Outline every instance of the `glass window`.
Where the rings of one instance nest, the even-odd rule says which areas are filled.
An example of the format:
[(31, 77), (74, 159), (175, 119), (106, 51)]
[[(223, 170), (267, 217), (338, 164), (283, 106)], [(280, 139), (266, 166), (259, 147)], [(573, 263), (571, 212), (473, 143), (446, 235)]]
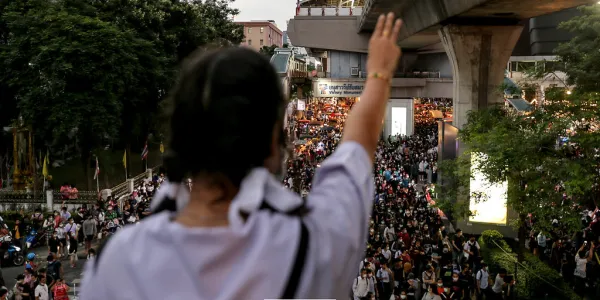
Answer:
[(260, 39), (260, 46), (263, 46), (264, 44), (263, 39)]
[(260, 33), (264, 33), (264, 27), (260, 27)]
[(252, 40), (248, 40), (248, 45), (252, 45)]
[(248, 28), (248, 34), (251, 34), (251, 29), (253, 28)]

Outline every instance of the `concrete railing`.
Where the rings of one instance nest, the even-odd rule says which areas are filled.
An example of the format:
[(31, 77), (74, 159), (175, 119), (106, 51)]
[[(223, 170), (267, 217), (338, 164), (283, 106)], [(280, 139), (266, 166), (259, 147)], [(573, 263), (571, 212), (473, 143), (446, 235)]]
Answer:
[(301, 7), (296, 10), (296, 16), (312, 16), (316, 17), (323, 16), (361, 16), (363, 12), (363, 7)]
[[(44, 194), (40, 193), (36, 197), (33, 192), (24, 191), (0, 190), (0, 211), (11, 210), (16, 210), (20, 209), (29, 210), (42, 206), (49, 210), (54, 210), (59, 209), (63, 200), (62, 195), (59, 191), (49, 190)], [(140, 185), (145, 179), (151, 179), (154, 173), (158, 172), (159, 167), (157, 166), (128, 180), (109, 189), (112, 195), (116, 200), (133, 192), (134, 188)], [(75, 199), (65, 199), (66, 205), (70, 210), (83, 204), (90, 205), (96, 203), (101, 195), (95, 191), (79, 191)]]

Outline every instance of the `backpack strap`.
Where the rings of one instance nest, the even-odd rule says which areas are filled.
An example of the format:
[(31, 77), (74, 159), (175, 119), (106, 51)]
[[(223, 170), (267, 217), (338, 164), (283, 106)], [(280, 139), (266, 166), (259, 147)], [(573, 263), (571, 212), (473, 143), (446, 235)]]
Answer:
[(311, 211), (306, 205), (305, 200), (298, 206), (285, 212), (281, 212), (268, 203), (265, 198), (260, 205), (259, 210), (267, 210), (276, 213), (282, 213), (291, 216), (298, 217), (301, 225), (300, 235), (300, 239), (292, 269), (282, 295), (279, 299), (294, 299), (302, 277), (309, 245), (309, 232), (302, 218), (302, 217)]

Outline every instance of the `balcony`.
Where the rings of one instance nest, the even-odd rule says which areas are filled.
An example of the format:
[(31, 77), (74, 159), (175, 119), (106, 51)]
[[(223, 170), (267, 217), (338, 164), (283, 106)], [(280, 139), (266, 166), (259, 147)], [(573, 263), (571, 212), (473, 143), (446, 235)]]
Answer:
[(296, 16), (330, 17), (333, 16), (361, 16), (363, 12), (363, 7), (337, 7), (326, 6), (322, 7), (301, 7), (296, 9)]

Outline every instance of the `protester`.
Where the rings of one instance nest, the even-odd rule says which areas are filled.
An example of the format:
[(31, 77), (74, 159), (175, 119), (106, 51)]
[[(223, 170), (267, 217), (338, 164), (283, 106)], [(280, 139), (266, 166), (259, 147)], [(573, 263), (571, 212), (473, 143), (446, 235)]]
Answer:
[[(380, 19), (372, 39), (367, 67), (370, 72), (361, 101), (354, 106), (344, 125), (344, 136), (339, 148), (315, 173), (312, 190), (305, 203), (298, 196), (283, 188), (273, 174), (281, 175), (281, 164), (286, 158), (283, 116), (287, 104), (283, 96), (280, 79), (267, 59), (251, 49), (237, 47), (197, 54), (187, 61), (172, 96), (170, 139), (164, 159), (167, 175), (176, 188), (175, 198), (188, 194), (188, 204), (178, 212), (161, 211), (135, 226), (129, 226), (113, 236), (88, 267), (83, 277), (81, 297), (85, 299), (106, 299), (113, 295), (128, 299), (165, 298), (223, 299), (308, 298), (342, 298), (347, 296), (365, 245), (367, 217), (366, 212), (371, 210), (372, 182), (371, 178), (372, 158), (375, 152), (390, 89), (389, 80), (395, 71), (400, 52), (397, 43), (400, 25), (391, 13), (384, 28), (385, 16)], [(130, 272), (143, 260), (148, 267), (162, 272)], [(189, 141), (201, 137), (208, 147), (190, 147)], [(154, 200), (172, 203), (166, 207), (176, 210), (178, 201), (172, 198)], [(193, 180), (192, 190), (182, 184), (188, 177)], [(166, 289), (162, 283), (166, 281), (179, 283)], [(216, 261), (220, 262), (218, 268), (208, 267)], [(198, 130), (186, 131), (192, 123)]]

